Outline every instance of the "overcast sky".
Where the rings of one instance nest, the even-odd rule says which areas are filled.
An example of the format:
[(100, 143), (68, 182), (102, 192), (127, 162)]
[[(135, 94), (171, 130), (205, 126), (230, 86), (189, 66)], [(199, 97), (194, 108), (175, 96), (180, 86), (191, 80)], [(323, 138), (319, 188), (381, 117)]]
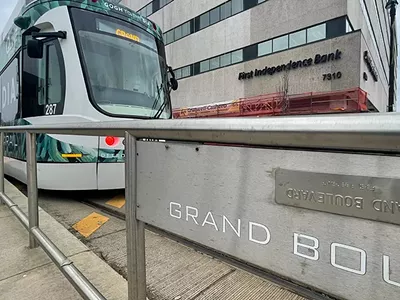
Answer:
[[(19, 0), (0, 0), (0, 34), (2, 33), (3, 29), (18, 1)], [(398, 106), (397, 111), (400, 111), (400, 55), (398, 58), (398, 68), (399, 66), (398, 75)], [(399, 36), (398, 40), (400, 43), (400, 23), (398, 20), (397, 25), (398, 30), (397, 31)], [(398, 14), (398, 19), (400, 16), (400, 8), (399, 6), (397, 16)], [(399, 47), (400, 49), (400, 45), (399, 43)]]
[(8, 20), (10, 16), (18, 1), (16, 0), (0, 0), (0, 34), (3, 30), (3, 28)]

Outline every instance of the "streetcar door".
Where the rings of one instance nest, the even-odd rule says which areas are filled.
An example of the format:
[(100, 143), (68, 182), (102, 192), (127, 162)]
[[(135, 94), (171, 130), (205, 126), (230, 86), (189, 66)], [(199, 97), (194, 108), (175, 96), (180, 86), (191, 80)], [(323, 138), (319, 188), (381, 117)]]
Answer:
[[(54, 40), (43, 44), (43, 58), (32, 58), (28, 56), (26, 45), (23, 50), (22, 102), (23, 106), (22, 114), (24, 118), (52, 115), (61, 115), (63, 111), (65, 100), (65, 74), (64, 61), (60, 45), (58, 40)], [(25, 36), (25, 40), (32, 38), (29, 36)]]

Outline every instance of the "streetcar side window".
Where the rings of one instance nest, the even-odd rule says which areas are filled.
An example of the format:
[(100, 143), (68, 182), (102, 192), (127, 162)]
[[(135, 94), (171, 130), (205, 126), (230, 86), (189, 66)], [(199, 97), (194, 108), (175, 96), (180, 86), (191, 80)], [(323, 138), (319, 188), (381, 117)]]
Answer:
[(44, 49), (43, 58), (39, 59), (31, 58), (27, 55), (27, 50), (24, 48), (23, 61), (23, 117), (30, 117), (37, 116), (61, 114), (63, 110), (63, 106), (65, 95), (65, 72), (61, 49), (57, 41), (44, 44)]
[(60, 102), (62, 98), (62, 91), (61, 68), (55, 44), (51, 44), (47, 45), (47, 51), (46, 55), (47, 65), (47, 74), (46, 78), (47, 84), (46, 90), (47, 88), (46, 99), (46, 104), (56, 104)]

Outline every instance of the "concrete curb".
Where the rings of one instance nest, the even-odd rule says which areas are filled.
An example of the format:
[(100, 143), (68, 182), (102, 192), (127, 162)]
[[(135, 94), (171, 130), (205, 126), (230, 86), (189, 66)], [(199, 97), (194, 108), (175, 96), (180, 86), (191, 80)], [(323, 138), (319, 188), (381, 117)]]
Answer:
[[(93, 284), (107, 299), (128, 299), (127, 281), (104, 261), (93, 252), (77, 238), (51, 216), (39, 207), (39, 225), (42, 230), (53, 242), (74, 264)], [(26, 214), (28, 210), (28, 202), (27, 197), (14, 186), (9, 181), (5, 180), (5, 189), (7, 196), (13, 200)], [(28, 243), (28, 238), (26, 242)]]

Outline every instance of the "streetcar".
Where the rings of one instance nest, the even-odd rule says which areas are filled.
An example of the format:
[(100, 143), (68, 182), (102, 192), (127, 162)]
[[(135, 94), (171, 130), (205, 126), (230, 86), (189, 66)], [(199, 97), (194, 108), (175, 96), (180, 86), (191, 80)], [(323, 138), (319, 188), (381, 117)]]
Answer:
[[(16, 17), (11, 18), (9, 29), (3, 36), (0, 48), (1, 126), (60, 124), (73, 124), (100, 121), (151, 119), (172, 119), (171, 93), (179, 87), (171, 68), (167, 65), (162, 32), (158, 25), (128, 8), (106, 0), (71, 0), (67, 1), (37, 0), (23, 6)], [(98, 137), (90, 136), (41, 134), (37, 136), (38, 188), (52, 190), (103, 190), (124, 188), (124, 147), (122, 138), (108, 136)], [(5, 134), (4, 163), (5, 174), (26, 183), (26, 153), (25, 134)]]

